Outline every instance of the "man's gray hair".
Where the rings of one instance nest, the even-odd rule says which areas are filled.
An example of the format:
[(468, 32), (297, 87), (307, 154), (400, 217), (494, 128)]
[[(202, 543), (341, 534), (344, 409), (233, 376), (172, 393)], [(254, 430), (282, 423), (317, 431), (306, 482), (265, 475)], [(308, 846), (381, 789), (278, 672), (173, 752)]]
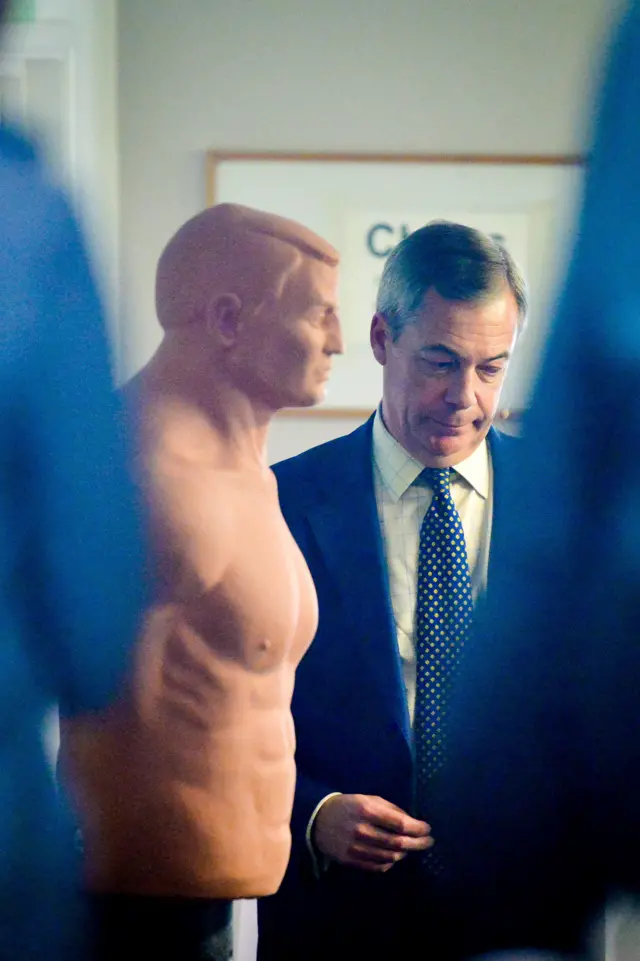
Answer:
[(497, 240), (473, 228), (444, 221), (434, 221), (410, 234), (398, 244), (387, 258), (378, 290), (376, 310), (387, 321), (394, 341), (398, 338), (405, 326), (415, 318), (429, 289), (434, 288), (440, 296), (447, 300), (469, 302), (480, 302), (499, 295), (505, 284), (512, 290), (518, 309), (518, 329), (522, 330), (528, 307), (527, 287), (523, 277), (510, 254)]

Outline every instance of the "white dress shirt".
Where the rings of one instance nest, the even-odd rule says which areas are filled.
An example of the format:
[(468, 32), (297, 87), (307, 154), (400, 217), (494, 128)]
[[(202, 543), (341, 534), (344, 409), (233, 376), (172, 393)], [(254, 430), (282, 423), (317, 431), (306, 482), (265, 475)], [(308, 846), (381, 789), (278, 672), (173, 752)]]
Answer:
[[(378, 408), (373, 425), (373, 452), (375, 493), (385, 549), (391, 599), (407, 695), (410, 717), (413, 718), (416, 685), (415, 618), (420, 527), (434, 495), (431, 488), (416, 481), (425, 466), (410, 455), (388, 432)], [(471, 575), (474, 601), (486, 588), (492, 515), (492, 473), (488, 444), (484, 441), (471, 455), (452, 469), (451, 494), (463, 526)]]

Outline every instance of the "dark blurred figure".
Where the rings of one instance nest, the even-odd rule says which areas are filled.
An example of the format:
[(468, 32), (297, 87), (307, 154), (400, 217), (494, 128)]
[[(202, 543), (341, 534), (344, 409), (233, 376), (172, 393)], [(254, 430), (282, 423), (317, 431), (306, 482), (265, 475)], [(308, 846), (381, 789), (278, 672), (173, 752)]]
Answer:
[(632, 4), (613, 48), (597, 121), (577, 244), (519, 456), (509, 462), (511, 528), (518, 535), (493, 542), (494, 566), (499, 572), (460, 680), (451, 733), (451, 760), (431, 821), (451, 878), (467, 878), (466, 891), (456, 891), (460, 916), (455, 930), (464, 934), (469, 951), (512, 946), (578, 951), (595, 914), (617, 890), (640, 891), (640, 3)]
[(102, 314), (78, 229), (64, 199), (49, 183), (30, 146), (13, 133), (0, 127), (0, 959), (78, 959), (82, 949), (80, 921), (74, 900), (75, 872), (72, 824), (44, 751), (43, 736), (46, 716), (54, 703), (69, 713), (103, 706), (121, 679), (142, 601), (140, 521), (126, 466), (124, 440), (111, 384)]

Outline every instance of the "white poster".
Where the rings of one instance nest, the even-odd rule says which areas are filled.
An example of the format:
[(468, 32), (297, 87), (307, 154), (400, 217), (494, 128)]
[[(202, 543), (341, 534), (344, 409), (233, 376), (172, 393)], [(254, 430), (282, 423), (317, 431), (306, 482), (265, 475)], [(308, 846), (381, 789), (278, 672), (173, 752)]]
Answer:
[(350, 347), (368, 343), (371, 319), (375, 311), (377, 289), (387, 256), (396, 245), (415, 230), (434, 220), (445, 220), (466, 225), (489, 234), (506, 247), (526, 276), (528, 272), (530, 213), (471, 213), (453, 210), (408, 213), (380, 211), (348, 211), (344, 218), (342, 254), (341, 315), (345, 339)]

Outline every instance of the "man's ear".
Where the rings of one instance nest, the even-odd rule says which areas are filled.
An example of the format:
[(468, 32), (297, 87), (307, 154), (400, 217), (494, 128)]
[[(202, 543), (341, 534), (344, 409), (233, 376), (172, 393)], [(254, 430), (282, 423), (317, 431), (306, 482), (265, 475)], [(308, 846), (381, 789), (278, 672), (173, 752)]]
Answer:
[(374, 356), (380, 365), (385, 366), (387, 361), (387, 356), (390, 344), (392, 339), (390, 330), (387, 322), (381, 314), (377, 313), (372, 317), (370, 332), (370, 342)]
[(224, 294), (209, 303), (206, 312), (206, 327), (209, 334), (217, 338), (220, 344), (225, 347), (232, 347), (236, 343), (241, 324), (242, 301), (236, 294)]

